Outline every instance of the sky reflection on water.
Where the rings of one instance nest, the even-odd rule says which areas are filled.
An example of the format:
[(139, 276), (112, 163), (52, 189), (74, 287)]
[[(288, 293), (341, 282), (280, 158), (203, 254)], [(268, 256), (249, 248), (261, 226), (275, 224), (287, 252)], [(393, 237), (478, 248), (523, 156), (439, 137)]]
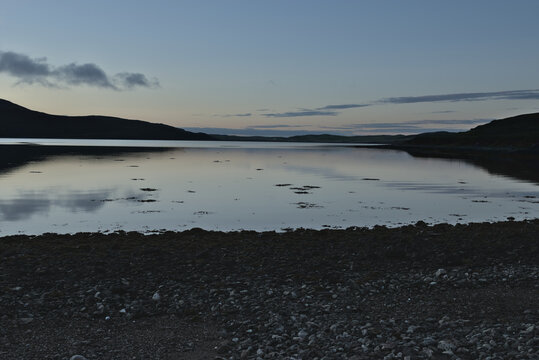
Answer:
[(276, 230), (301, 227), (312, 228), (385, 225), (394, 226), (422, 220), (428, 222), (467, 222), (504, 220), (509, 216), (517, 219), (534, 218), (539, 214), (539, 187), (533, 183), (490, 174), (481, 168), (459, 160), (415, 158), (405, 152), (336, 146), (275, 145), (258, 147), (251, 143), (242, 145), (173, 148), (166, 151), (144, 151), (97, 155), (71, 154), (50, 156), (38, 161), (23, 162), (16, 167), (1, 167), (0, 178), (0, 235), (25, 233), (132, 230), (143, 231), (161, 230), (182, 230), (194, 227), (219, 230)]

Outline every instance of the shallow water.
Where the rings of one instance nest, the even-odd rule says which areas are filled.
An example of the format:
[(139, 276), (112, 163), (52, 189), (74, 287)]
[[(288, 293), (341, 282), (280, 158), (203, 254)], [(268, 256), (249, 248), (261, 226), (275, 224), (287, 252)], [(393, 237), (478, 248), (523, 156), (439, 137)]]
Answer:
[[(49, 151), (55, 147), (14, 146), (0, 147), (4, 153), (0, 160), (0, 235), (26, 233), (134, 230), (147, 232), (157, 230), (182, 230), (196, 227), (218, 230), (280, 230), (288, 228), (339, 228), (380, 225), (394, 226), (422, 221), (429, 223), (447, 222), (451, 223), (536, 218), (539, 214), (539, 186), (532, 182), (489, 173), (481, 167), (459, 160), (416, 158), (404, 152), (321, 144), (201, 142), (122, 141), (121, 146), (146, 146), (138, 151), (122, 149), (100, 151), (67, 147), (59, 152)], [(56, 140), (48, 144), (61, 145), (110, 146), (120, 144), (113, 141)], [(31, 147), (31, 155), (20, 155)], [(10, 156), (7, 147), (16, 155)], [(168, 149), (152, 148), (175, 146)], [(14, 143), (29, 141), (18, 139)]]

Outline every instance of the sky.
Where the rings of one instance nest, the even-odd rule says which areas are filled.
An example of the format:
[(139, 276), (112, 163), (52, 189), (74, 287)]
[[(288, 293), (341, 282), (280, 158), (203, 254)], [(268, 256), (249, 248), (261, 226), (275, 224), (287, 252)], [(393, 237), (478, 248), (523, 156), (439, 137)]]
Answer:
[(407, 134), (439, 130), (462, 131), (498, 118), (539, 111), (539, 0), (498, 1), (494, 0), (455, 1), (251, 0), (143, 1), (1, 0), (0, 5), (0, 97), (31, 109), (54, 114), (79, 115), (98, 114), (157, 122), (192, 130), (226, 134), (287, 136), (296, 134), (327, 133), (346, 135)]

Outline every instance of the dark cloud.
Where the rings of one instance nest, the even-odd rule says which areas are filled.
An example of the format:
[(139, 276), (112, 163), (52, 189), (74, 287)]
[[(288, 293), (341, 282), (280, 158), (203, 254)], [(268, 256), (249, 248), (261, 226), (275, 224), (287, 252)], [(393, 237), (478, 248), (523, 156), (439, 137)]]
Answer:
[(340, 113), (334, 110), (343, 110), (347, 109), (365, 107), (370, 105), (368, 104), (339, 104), (337, 105), (328, 105), (314, 109), (303, 109), (296, 111), (287, 112), (279, 113), (267, 113), (262, 115), (266, 117), (279, 118), (294, 117), (317, 116), (336, 116)]
[[(266, 117), (279, 118), (313, 116), (336, 116), (341, 113), (336, 110), (342, 110), (366, 107), (374, 105), (389, 104), (405, 104), (416, 103), (439, 102), (479, 101), (494, 100), (539, 100), (539, 89), (532, 89), (530, 90), (518, 90), (491, 92), (459, 93), (430, 95), (418, 96), (392, 97), (382, 99), (368, 103), (358, 104), (338, 104), (328, 105), (312, 109), (301, 109), (297, 111), (274, 113), (267, 113), (261, 114)], [(454, 113), (454, 110), (447, 110), (443, 111), (435, 111), (431, 113), (441, 114)], [(256, 111), (262, 111), (267, 109), (261, 109)]]
[(337, 116), (339, 113), (335, 111), (308, 110), (307, 110), (306, 109), (302, 110), (289, 112), (277, 113), (271, 113), (261, 114), (266, 117), (279, 118), (294, 117), (317, 116)]
[(316, 109), (318, 110), (337, 110), (354, 108), (358, 108), (370, 106), (370, 104), (342, 104), (338, 105), (329, 105), (322, 107)]
[(403, 123), (408, 124), (413, 124), (417, 125), (432, 124), (455, 125), (466, 125), (481, 124), (489, 122), (493, 120), (494, 119), (474, 119), (470, 120), (426, 120), (408, 121)]
[[(484, 124), (489, 122), (493, 119), (481, 119), (463, 120), (459, 119), (443, 120), (432, 120), (421, 120), (398, 122), (372, 123), (351, 124), (343, 126), (327, 127), (322, 127), (325, 129), (335, 131), (360, 131), (363, 133), (375, 132), (416, 134), (416, 133), (436, 131), (465, 131), (472, 125)], [(447, 127), (449, 126), (456, 126), (454, 127)]]
[(301, 125), (281, 124), (274, 124), (276, 125), (270, 124), (266, 124), (268, 125), (257, 125), (249, 126), (246, 128), (251, 129), (272, 129), (285, 128), (289, 128), (308, 127), (312, 125)]
[(380, 103), (405, 104), (412, 103), (435, 102), (442, 102), (446, 101), (450, 102), (467, 101), (503, 100), (518, 100), (539, 99), (539, 89), (534, 89), (530, 90), (516, 90), (510, 91), (488, 92), (466, 93), (443, 94), (439, 95), (412, 96), (402, 97), (391, 97), (377, 101)]
[(15, 52), (4, 52), (0, 51), (0, 72), (4, 72), (15, 77), (28, 78), (47, 76), (51, 73), (50, 67), (46, 62), (46, 58), (36, 59), (32, 59), (26, 55), (14, 53)]
[[(188, 131), (197, 132), (202, 132), (210, 134), (230, 135), (243, 136), (271, 136), (285, 137), (299, 135), (317, 135), (323, 132), (312, 130), (282, 130), (269, 128), (255, 128), (251, 127), (240, 129), (221, 128), (199, 127), (184, 127), (183, 129)], [(342, 135), (350, 134), (344, 131), (335, 131), (332, 133), (338, 133)]]
[(53, 71), (51, 75), (57, 79), (71, 85), (82, 85), (82, 84), (99, 87), (117, 89), (111, 82), (105, 72), (100, 68), (97, 65), (89, 63), (80, 65), (73, 63), (68, 65), (62, 66)]
[(229, 117), (248, 117), (252, 116), (252, 113), (239, 113), (237, 114), (217, 114), (213, 116), (215, 116), (228, 118)]
[(25, 83), (30, 84), (37, 83), (45, 86), (54, 87), (59, 87), (65, 85), (84, 85), (111, 89), (120, 91), (140, 87), (151, 88), (160, 86), (157, 79), (150, 81), (144, 74), (138, 73), (121, 72), (113, 76), (109, 75), (97, 65), (92, 63), (80, 64), (72, 63), (65, 65), (54, 67), (47, 63), (47, 58), (40, 58), (34, 59), (24, 54), (0, 51), (0, 73), (5, 73), (18, 79), (20, 83)]
[(153, 79), (150, 81), (144, 74), (138, 73), (131, 73), (123, 72), (115, 75), (114, 79), (116, 83), (123, 87), (131, 89), (138, 86), (141, 87), (146, 87), (150, 88), (155, 87), (159, 87), (160, 85), (157, 79)]

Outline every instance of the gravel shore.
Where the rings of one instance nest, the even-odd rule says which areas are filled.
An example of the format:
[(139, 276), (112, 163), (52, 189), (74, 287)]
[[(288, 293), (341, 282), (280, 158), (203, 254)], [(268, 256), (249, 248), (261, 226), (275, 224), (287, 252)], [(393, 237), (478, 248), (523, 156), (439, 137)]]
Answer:
[(179, 233), (168, 232), (154, 235), (118, 232), (113, 234), (85, 233), (70, 235), (15, 236), (0, 238), (0, 359), (77, 359), (99, 360), (104, 359), (539, 359), (539, 219), (534, 221), (428, 226), (424, 223), (392, 229), (382, 227), (339, 230), (299, 230), (282, 233), (268, 232), (214, 232), (195, 229)]

